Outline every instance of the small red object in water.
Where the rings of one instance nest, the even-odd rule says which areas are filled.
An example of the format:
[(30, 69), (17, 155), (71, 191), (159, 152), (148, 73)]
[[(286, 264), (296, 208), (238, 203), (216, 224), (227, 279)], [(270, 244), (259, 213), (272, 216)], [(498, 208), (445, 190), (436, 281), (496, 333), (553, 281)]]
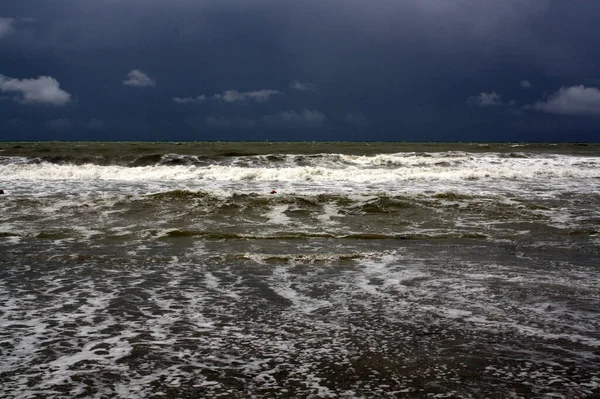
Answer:
[(273, 190), (269, 193), (272, 194), (277, 194), (277, 191), (275, 190)]
[(0, 190), (0, 194), (4, 194), (4, 192), (1, 188)]

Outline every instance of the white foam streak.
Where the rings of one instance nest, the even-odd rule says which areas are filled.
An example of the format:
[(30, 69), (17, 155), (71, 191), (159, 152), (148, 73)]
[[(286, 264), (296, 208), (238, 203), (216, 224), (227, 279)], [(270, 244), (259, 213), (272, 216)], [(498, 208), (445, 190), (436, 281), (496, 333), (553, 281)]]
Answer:
[(290, 218), (284, 213), (290, 207), (287, 205), (279, 205), (274, 207), (269, 211), (263, 215), (268, 219), (268, 223), (272, 224), (281, 225), (288, 225), (290, 222)]
[(580, 157), (561, 155), (542, 155), (525, 158), (512, 158), (494, 154), (442, 153), (422, 155), (400, 154), (369, 156), (330, 155), (316, 158), (308, 165), (297, 165), (291, 156), (286, 156), (286, 161), (266, 166), (230, 166), (224, 165), (196, 166), (183, 165), (134, 167), (104, 166), (88, 164), (79, 166), (72, 165), (9, 163), (0, 165), (1, 186), (17, 196), (54, 196), (59, 193), (70, 197), (110, 196), (116, 194), (144, 194), (176, 190), (201, 190), (215, 195), (226, 196), (236, 193), (268, 193), (275, 188), (279, 194), (315, 194), (330, 193), (348, 195), (377, 195), (383, 193), (394, 195), (418, 195), (430, 192), (433, 183), (437, 192), (453, 192), (467, 195), (553, 198), (563, 192), (593, 193), (600, 191), (600, 159), (593, 157)]
[(332, 305), (329, 301), (313, 298), (303, 293), (296, 288), (295, 282), (291, 277), (286, 266), (282, 266), (275, 269), (269, 281), (271, 288), (280, 296), (287, 299), (293, 304), (294, 310), (309, 314), (319, 309), (331, 307)]
[(465, 154), (461, 156), (418, 156), (380, 155), (372, 157), (339, 156), (347, 161), (345, 166), (330, 167), (324, 162), (315, 166), (301, 166), (289, 165), (281, 168), (267, 167), (247, 167), (212, 165), (207, 167), (187, 166), (155, 166), (137, 167), (103, 166), (89, 164), (81, 165), (29, 164), (15, 163), (0, 165), (0, 174), (6, 180), (101, 180), (106, 181), (189, 180), (242, 181), (342, 181), (364, 183), (415, 180), (427, 180), (444, 181), (478, 179), (536, 179), (541, 177), (554, 178), (600, 178), (600, 160), (593, 158), (561, 156), (530, 158), (504, 158), (494, 155)]

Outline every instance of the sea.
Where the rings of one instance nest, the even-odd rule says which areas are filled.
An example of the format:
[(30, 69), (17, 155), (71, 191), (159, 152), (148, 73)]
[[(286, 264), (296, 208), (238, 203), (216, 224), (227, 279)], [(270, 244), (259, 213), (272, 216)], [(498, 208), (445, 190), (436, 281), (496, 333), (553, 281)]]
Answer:
[(167, 142), (0, 142), (0, 263), (0, 398), (600, 398), (600, 144), (507, 143)]

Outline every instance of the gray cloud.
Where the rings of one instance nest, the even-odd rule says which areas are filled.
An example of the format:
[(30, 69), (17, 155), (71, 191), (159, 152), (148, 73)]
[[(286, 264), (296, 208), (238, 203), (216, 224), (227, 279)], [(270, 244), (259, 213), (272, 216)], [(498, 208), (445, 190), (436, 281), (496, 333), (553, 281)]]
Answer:
[(74, 129), (102, 130), (105, 125), (104, 121), (96, 118), (93, 118), (87, 121), (87, 122), (79, 120), (74, 120), (67, 118), (58, 118), (49, 121), (45, 123), (46, 128), (56, 131), (65, 131), (69, 130)]
[(240, 92), (236, 90), (227, 90), (222, 93), (211, 96), (202, 95), (195, 97), (173, 97), (174, 102), (181, 104), (198, 103), (204, 102), (210, 99), (221, 102), (229, 103), (242, 102), (240, 103), (253, 102), (268, 102), (273, 95), (283, 94), (280, 91), (263, 89), (264, 90), (260, 90), (245, 92)]
[(213, 128), (225, 129), (236, 128), (250, 128), (256, 126), (257, 122), (255, 120), (245, 119), (230, 119), (222, 117), (214, 117), (210, 116), (205, 119), (206, 125)]
[(105, 125), (104, 121), (96, 118), (92, 118), (92, 119), (88, 121), (87, 126), (88, 129), (93, 130), (99, 130), (103, 129)]
[(478, 95), (472, 96), (467, 99), (467, 104), (474, 106), (481, 107), (494, 106), (498, 106), (502, 105), (500, 98), (501, 96), (494, 91), (490, 93), (483, 92)]
[(0, 91), (7, 93), (17, 93), (13, 100), (25, 104), (29, 104), (38, 103), (54, 105), (65, 105), (70, 101), (71, 95), (60, 88), (59, 82), (54, 78), (47, 76), (41, 76), (35, 79), (13, 79), (0, 74)]
[(128, 79), (124, 80), (123, 84), (127, 86), (142, 87), (154, 87), (156, 83), (155, 80), (150, 78), (147, 74), (142, 71), (138, 69), (133, 69), (135, 70), (130, 71), (128, 75)]
[(315, 110), (304, 109), (300, 112), (294, 111), (294, 110), (282, 112), (281, 113), (268, 115), (262, 118), (263, 122), (269, 125), (280, 125), (292, 127), (296, 127), (319, 126), (326, 122), (327, 118), (322, 112)]
[(52, 120), (51, 120), (46, 123), (46, 127), (49, 129), (57, 131), (64, 131), (69, 130), (73, 127), (73, 123), (69, 119), (65, 118), (60, 118)]
[(221, 117), (217, 118), (218, 117), (214, 117), (210, 116), (212, 117), (207, 117), (205, 120), (206, 125), (210, 127), (221, 128), (231, 128), (233, 125), (233, 121), (229, 119)]
[(194, 98), (190, 97), (175, 97), (174, 96), (173, 101), (179, 104), (200, 103), (206, 101), (207, 97), (205, 95), (201, 95)]
[(523, 80), (520, 82), (520, 86), (523, 88), (524, 88), (528, 89), (532, 87), (531, 83), (527, 80)]
[(565, 115), (582, 116), (600, 116), (600, 89), (593, 87), (586, 87), (582, 85), (577, 86), (563, 87), (553, 94), (545, 101), (539, 101), (529, 108), (545, 112)]
[(361, 126), (368, 126), (370, 123), (367, 117), (362, 113), (347, 113), (344, 117), (344, 122), (352, 125)]
[(9, 35), (14, 31), (14, 19), (10, 18), (6, 18), (0, 17), (0, 39)]
[(292, 89), (305, 92), (317, 92), (319, 91), (319, 87), (315, 84), (311, 83), (303, 83), (296, 81), (292, 81), (289, 86)]
[(28, 125), (25, 121), (18, 119), (11, 119), (7, 121), (6, 124), (10, 129), (22, 129), (28, 126)]
[(277, 90), (261, 90), (245, 92), (239, 92), (236, 90), (227, 90), (221, 94), (217, 94), (212, 97), (217, 100), (229, 103), (236, 102), (246, 102), (250, 101), (261, 102), (265, 102), (269, 100), (271, 96), (281, 94), (281, 92)]

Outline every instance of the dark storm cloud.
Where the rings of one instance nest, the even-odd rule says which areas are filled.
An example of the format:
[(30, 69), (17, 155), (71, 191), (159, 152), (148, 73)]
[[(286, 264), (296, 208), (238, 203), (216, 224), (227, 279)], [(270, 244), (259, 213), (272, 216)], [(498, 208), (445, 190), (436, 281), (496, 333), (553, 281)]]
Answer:
[(257, 121), (248, 119), (230, 119), (222, 117), (216, 117), (210, 116), (205, 119), (206, 126), (214, 128), (222, 129), (226, 129), (253, 128), (257, 126)]
[(87, 121), (77, 120), (73, 120), (66, 118), (58, 118), (46, 122), (45, 127), (51, 130), (60, 131), (67, 131), (73, 129), (77, 129), (82, 131), (87, 130), (95, 130), (95, 131), (104, 129), (105, 125), (104, 121), (99, 119), (93, 118)]
[(320, 127), (322, 125), (327, 121), (327, 116), (321, 112), (317, 110), (304, 109), (300, 111), (293, 110), (280, 112), (281, 113), (263, 116), (262, 121), (266, 124), (272, 126), (276, 126), (292, 128)]
[(351, 125), (360, 126), (368, 126), (370, 123), (368, 117), (361, 113), (347, 113), (344, 117), (343, 119), (345, 123), (347, 123)]
[(100, 130), (104, 128), (105, 126), (105, 122), (102, 120), (94, 118), (93, 118), (89, 120), (86, 125), (87, 127), (88, 128), (92, 130)]
[(223, 129), (256, 128), (256, 127), (269, 128), (275, 128), (296, 129), (317, 128), (322, 126), (328, 119), (326, 115), (317, 110), (302, 109), (304, 110), (293, 110), (280, 112), (276, 114), (268, 114), (257, 120), (235, 117), (231, 118), (210, 116), (205, 119), (206, 126)]
[(70, 119), (64, 118), (58, 118), (47, 122), (46, 125), (47, 128), (52, 130), (61, 131), (70, 130), (73, 126), (73, 124)]
[[(467, 139), (486, 129), (497, 139), (535, 131), (542, 117), (589, 119), (598, 83), (591, 83), (600, 69), (599, 29), (596, 22), (600, 15), (600, 2), (461, 0), (372, 0), (271, 1), (267, 0), (170, 0), (103, 0), (46, 2), (23, 0), (0, 3), (0, 73), (20, 81), (38, 76), (52, 77), (78, 102), (63, 112), (31, 108), (28, 115), (13, 106), (0, 109), (0, 120), (85, 120), (90, 114), (111, 122), (111, 129), (149, 138), (178, 131), (182, 138), (200, 139), (212, 129), (250, 129), (258, 140), (263, 127), (283, 127), (293, 123), (325, 129), (340, 140), (346, 128), (365, 131), (364, 139)], [(24, 92), (3, 92), (23, 102)], [(383, 133), (375, 138), (367, 133), (372, 129)], [(18, 22), (26, 18), (36, 19), (35, 23)], [(131, 87), (152, 87), (148, 90), (135, 90)], [(581, 127), (589, 129), (589, 120)], [(586, 90), (576, 89), (583, 83)]]
[(299, 2), (287, 1), (273, 2), (264, 0), (210, 1), (174, 0), (167, 2), (152, 0), (101, 1), (93, 0), (83, 2), (71, 0), (41, 4), (34, 0), (23, 0), (18, 8), (21, 14), (33, 11), (44, 16), (44, 9), (55, 10), (52, 21), (45, 24), (44, 37), (37, 38), (45, 45), (96, 49), (133, 46), (151, 39), (160, 43), (192, 42), (203, 43), (206, 38), (219, 40), (221, 45), (232, 37), (248, 36), (246, 41), (266, 39), (273, 43), (282, 42), (291, 47), (291, 52), (311, 48), (318, 52), (324, 48), (333, 50), (329, 57), (336, 57), (348, 47), (379, 45), (389, 42), (405, 47), (447, 48), (457, 54), (498, 49), (522, 53), (523, 58), (544, 62), (551, 59), (569, 64), (574, 60), (562, 59), (566, 55), (575, 55), (577, 59), (585, 59), (584, 55), (577, 52), (577, 47), (589, 47), (581, 43), (573, 49), (574, 39), (580, 39), (582, 34), (590, 37), (589, 26), (580, 22), (594, 21), (600, 8), (595, 2), (577, 2), (524, 0), (520, 1), (475, 0), (422, 0), (418, 1), (398, 0), (376, 0), (369, 2), (358, 0), (328, 0)]

